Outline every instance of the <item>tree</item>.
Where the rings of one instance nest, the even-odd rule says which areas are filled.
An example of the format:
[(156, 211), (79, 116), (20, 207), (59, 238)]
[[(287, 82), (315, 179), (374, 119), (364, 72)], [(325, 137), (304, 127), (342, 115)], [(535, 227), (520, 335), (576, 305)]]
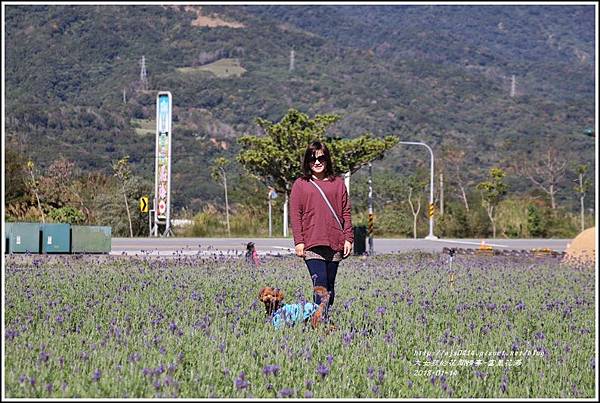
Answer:
[(549, 196), (552, 210), (556, 210), (556, 195), (559, 190), (558, 186), (561, 179), (565, 173), (567, 165), (567, 160), (562, 156), (562, 152), (554, 146), (548, 146), (545, 150), (526, 157), (521, 157), (518, 161), (514, 168), (517, 173), (527, 178), (536, 186)]
[(576, 171), (578, 175), (578, 180), (574, 180), (579, 183), (574, 188), (575, 192), (579, 195), (580, 201), (581, 227), (581, 232), (585, 229), (584, 206), (584, 198), (591, 185), (590, 181), (585, 177), (588, 170), (588, 166), (584, 164), (577, 166)]
[(466, 153), (465, 148), (460, 148), (453, 146), (446, 146), (444, 149), (443, 155), (441, 160), (444, 167), (448, 166), (448, 175), (446, 175), (446, 179), (452, 184), (458, 187), (458, 197), (462, 200), (467, 212), (469, 211), (469, 206), (466, 188), (472, 183), (466, 179), (465, 159)]
[(501, 200), (503, 199), (507, 192), (507, 186), (504, 182), (505, 172), (500, 168), (491, 168), (489, 172), (490, 180), (482, 182), (477, 185), (477, 189), (481, 192), (482, 205), (485, 209), (492, 224), (493, 237), (496, 238), (496, 208)]
[[(418, 176), (413, 176), (409, 179), (408, 186), (409, 191), (408, 196), (408, 202), (411, 208), (411, 211), (413, 215), (413, 238), (416, 239), (417, 237), (417, 220), (421, 207), (422, 191), (426, 186), (426, 182), (421, 180), (416, 177)], [(417, 195), (416, 201), (417, 203), (417, 207), (415, 210), (413, 202), (412, 197), (413, 190), (415, 190)]]
[(211, 177), (216, 181), (222, 181), (224, 187), (225, 195), (225, 200), (226, 220), (228, 235), (230, 238), (231, 234), (229, 218), (229, 209), (227, 187), (227, 180), (225, 170), (224, 168), (229, 164), (228, 160), (222, 157), (220, 157), (215, 160), (213, 164), (213, 168), (211, 172)]
[(238, 154), (237, 159), (248, 171), (257, 177), (268, 186), (272, 186), (278, 193), (289, 195), (293, 181), (301, 174), (301, 162), (307, 146), (314, 141), (323, 141), (331, 151), (334, 172), (338, 174), (348, 172), (353, 173), (372, 160), (383, 157), (385, 151), (397, 143), (398, 139), (394, 136), (388, 136), (382, 139), (373, 138), (368, 133), (353, 139), (345, 139), (326, 137), (325, 132), (329, 126), (340, 119), (335, 115), (317, 115), (313, 118), (294, 109), (290, 109), (279, 122), (273, 123), (258, 117), (257, 123), (264, 131), (266, 136), (243, 135), (239, 140), (242, 146), (242, 151)]
[(85, 221), (85, 217), (83, 213), (79, 210), (73, 207), (69, 206), (64, 207), (56, 208), (50, 211), (48, 215), (50, 219), (51, 219), (55, 222), (74, 224), (83, 224)]
[(39, 194), (39, 185), (38, 181), (36, 181), (34, 173), (34, 169), (35, 167), (33, 161), (29, 160), (27, 163), (27, 168), (29, 173), (31, 177), (31, 181), (27, 180), (27, 187), (31, 189), (35, 196), (37, 200), (38, 208), (41, 214), (42, 218), (42, 222), (45, 223), (45, 216), (42, 208), (40, 199)]
[(129, 157), (128, 155), (113, 163), (112, 168), (113, 168), (114, 176), (118, 179), (122, 189), (122, 194), (124, 198), (125, 202), (125, 207), (127, 214), (129, 225), (130, 233), (130, 237), (133, 237), (133, 232), (131, 216), (130, 211), (128, 205), (128, 196), (126, 190), (126, 185), (131, 176), (131, 169), (128, 161)]

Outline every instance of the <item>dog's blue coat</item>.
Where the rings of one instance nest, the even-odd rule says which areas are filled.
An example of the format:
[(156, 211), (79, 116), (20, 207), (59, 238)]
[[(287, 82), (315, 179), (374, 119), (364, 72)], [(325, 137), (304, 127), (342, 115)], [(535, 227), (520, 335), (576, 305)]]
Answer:
[(284, 323), (291, 326), (295, 324), (303, 321), (311, 317), (317, 311), (318, 305), (307, 301), (306, 303), (288, 304), (282, 306), (274, 313), (271, 321), (275, 328), (277, 329), (281, 328)]

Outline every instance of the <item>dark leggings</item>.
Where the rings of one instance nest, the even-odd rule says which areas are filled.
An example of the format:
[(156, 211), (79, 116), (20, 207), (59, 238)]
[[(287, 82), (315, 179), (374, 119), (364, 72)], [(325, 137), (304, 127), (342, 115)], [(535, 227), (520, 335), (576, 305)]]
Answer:
[[(330, 294), (328, 306), (333, 305), (335, 292), (334, 291), (334, 286), (339, 262), (335, 262), (316, 259), (309, 259), (305, 261), (312, 279), (313, 287), (318, 286), (325, 287)], [(313, 302), (319, 306), (321, 299), (316, 293), (313, 293)]]

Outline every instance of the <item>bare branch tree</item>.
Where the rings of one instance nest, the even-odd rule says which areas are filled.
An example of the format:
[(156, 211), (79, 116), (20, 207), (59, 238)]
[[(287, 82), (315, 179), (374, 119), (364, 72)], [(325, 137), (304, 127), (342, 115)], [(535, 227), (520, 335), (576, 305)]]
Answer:
[(552, 210), (556, 209), (556, 195), (559, 191), (559, 182), (565, 174), (567, 166), (567, 159), (562, 155), (561, 151), (554, 146), (548, 146), (542, 151), (527, 157), (521, 157), (512, 165), (517, 173), (529, 179), (535, 186), (543, 191), (549, 196)]

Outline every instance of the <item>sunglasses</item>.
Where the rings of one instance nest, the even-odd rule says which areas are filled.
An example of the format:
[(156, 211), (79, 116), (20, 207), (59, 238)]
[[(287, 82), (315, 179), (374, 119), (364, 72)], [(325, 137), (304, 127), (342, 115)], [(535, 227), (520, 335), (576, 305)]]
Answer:
[(324, 155), (320, 155), (322, 156), (315, 157), (313, 156), (309, 158), (309, 162), (312, 163), (316, 163), (314, 162), (318, 161), (322, 164), (326, 163), (326, 159)]

